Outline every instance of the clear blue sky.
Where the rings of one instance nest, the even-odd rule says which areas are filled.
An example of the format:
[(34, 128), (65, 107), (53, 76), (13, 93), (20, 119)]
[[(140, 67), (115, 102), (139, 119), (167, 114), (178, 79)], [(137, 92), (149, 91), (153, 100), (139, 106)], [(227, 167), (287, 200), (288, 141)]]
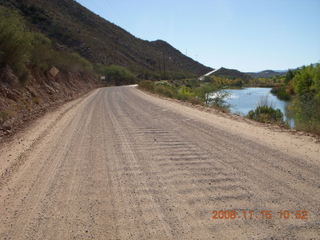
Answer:
[(187, 48), (187, 55), (206, 65), (214, 68), (222, 66), (230, 68), (234, 68), (244, 71), (255, 71), (269, 69), (281, 70), (300, 66), (320, 61), (320, 0), (77, 0), (83, 5), (104, 18), (112, 22), (138, 37), (145, 40), (163, 39), (185, 54)]

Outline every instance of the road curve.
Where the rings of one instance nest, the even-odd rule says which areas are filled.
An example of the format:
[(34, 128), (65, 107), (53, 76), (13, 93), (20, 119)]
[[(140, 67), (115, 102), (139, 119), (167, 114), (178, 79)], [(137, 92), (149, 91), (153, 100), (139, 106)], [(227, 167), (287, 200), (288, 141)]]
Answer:
[[(171, 101), (156, 98), (131, 87), (110, 87), (96, 90), (84, 97), (69, 103), (40, 119), (10, 142), (0, 145), (0, 239), (191, 239), (320, 239), (320, 171), (319, 144), (307, 139), (302, 142), (300, 138), (286, 133), (280, 133), (250, 124), (199, 111)], [(212, 219), (214, 210), (234, 210), (238, 214), (235, 219)], [(280, 218), (280, 210), (287, 210), (292, 213), (288, 219)], [(303, 219), (295, 214), (300, 210), (307, 211), (308, 217)], [(260, 211), (269, 211), (273, 216), (264, 213)], [(244, 210), (248, 215), (244, 220)]]

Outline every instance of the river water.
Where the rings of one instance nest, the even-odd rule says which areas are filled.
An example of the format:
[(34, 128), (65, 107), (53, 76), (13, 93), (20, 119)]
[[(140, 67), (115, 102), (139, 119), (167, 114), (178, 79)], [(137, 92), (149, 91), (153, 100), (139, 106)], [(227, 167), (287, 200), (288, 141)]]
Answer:
[(289, 118), (288, 119), (286, 108), (288, 102), (279, 99), (271, 93), (271, 88), (262, 88), (250, 87), (252, 88), (232, 89), (224, 90), (230, 94), (226, 101), (230, 106), (230, 111), (233, 113), (238, 114), (243, 116), (247, 115), (250, 110), (254, 110), (259, 104), (263, 99), (267, 98), (268, 102), (273, 105), (271, 106), (276, 109), (280, 109), (284, 115), (285, 119), (292, 128), (294, 125), (294, 120)]

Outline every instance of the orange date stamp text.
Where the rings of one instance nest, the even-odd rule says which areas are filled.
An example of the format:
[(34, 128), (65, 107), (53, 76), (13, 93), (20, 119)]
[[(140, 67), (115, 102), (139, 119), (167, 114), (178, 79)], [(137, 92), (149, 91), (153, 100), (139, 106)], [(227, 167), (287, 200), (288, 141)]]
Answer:
[(271, 219), (276, 218), (285, 220), (290, 219), (307, 220), (308, 218), (308, 211), (304, 210), (282, 210), (275, 212), (274, 212), (270, 210), (213, 210), (211, 214), (211, 219), (216, 220), (223, 220), (221, 219), (231, 220), (240, 219), (244, 220), (263, 219)]

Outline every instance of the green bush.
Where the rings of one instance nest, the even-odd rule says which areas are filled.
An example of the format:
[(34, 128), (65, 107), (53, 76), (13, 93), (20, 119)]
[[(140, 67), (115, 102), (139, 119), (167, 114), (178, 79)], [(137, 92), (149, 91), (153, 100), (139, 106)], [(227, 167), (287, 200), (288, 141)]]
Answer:
[(285, 85), (282, 85), (272, 88), (271, 93), (277, 96), (279, 99), (287, 101), (290, 100), (291, 96), (287, 93), (286, 87)]
[(210, 94), (218, 90), (219, 89), (212, 84), (210, 84), (206, 83), (195, 89), (195, 93), (198, 98), (204, 103), (207, 105), (210, 105), (210, 103), (212, 100)]
[(274, 109), (273, 107), (269, 106), (258, 106), (255, 110), (251, 110), (248, 114), (247, 116), (248, 118), (259, 122), (268, 123), (284, 123), (283, 118), (283, 114), (280, 109)]
[[(218, 108), (224, 111), (228, 110), (229, 106), (226, 104), (225, 99), (229, 94), (222, 90), (212, 84), (202, 84), (199, 88), (199, 83), (191, 79), (183, 81), (181, 83), (190, 83), (196, 87), (191, 88), (185, 85), (178, 85), (176, 81), (172, 82), (164, 81), (153, 82), (149, 80), (144, 80), (139, 82), (139, 87), (148, 91), (156, 93), (167, 97), (174, 98), (179, 100), (191, 102), (193, 104), (205, 104), (212, 107)], [(210, 97), (213, 92), (215, 93), (215, 97)]]
[(172, 87), (172, 83), (171, 85), (168, 81), (161, 80), (163, 81), (158, 81), (154, 83), (156, 86), (160, 86), (159, 85), (167, 87)]
[(36, 67), (42, 70), (48, 70), (51, 66), (55, 66), (62, 70), (76, 72), (91, 72), (93, 69), (92, 64), (78, 54), (66, 51), (59, 51), (54, 48), (50, 40), (42, 34), (37, 32), (32, 32), (27, 29), (20, 15), (7, 8), (0, 7), (0, 66), (9, 65), (18, 77), (21, 83), (25, 83), (28, 79), (30, 75), (28, 68), (29, 65)]
[(296, 129), (314, 133), (319, 134), (320, 134), (320, 99), (315, 98), (313, 93), (308, 93), (301, 96), (295, 96), (289, 104), (288, 106), (288, 110), (289, 116), (293, 118), (295, 121), (295, 127)]
[(296, 70), (292, 70), (288, 71), (285, 77), (279, 78), (281, 85), (277, 88), (273, 89), (273, 93), (277, 95), (280, 98), (286, 100), (290, 97), (290, 102), (287, 108), (289, 116), (295, 120), (295, 127), (296, 129), (315, 133), (320, 134), (320, 64), (305, 66)]
[(28, 79), (30, 74), (25, 65), (30, 61), (30, 52), (32, 48), (32, 35), (26, 29), (22, 19), (17, 13), (10, 10), (6, 8), (0, 7), (0, 66), (8, 65), (11, 67), (22, 83), (26, 82)]
[(219, 109), (225, 112), (228, 112), (229, 110), (230, 105), (226, 103), (226, 100), (225, 100), (230, 94), (227, 92), (223, 90), (218, 90), (213, 93), (214, 96), (211, 96), (209, 99), (209, 105), (217, 109)]
[(177, 99), (185, 101), (189, 100), (195, 97), (195, 93), (192, 90), (192, 89), (183, 85), (179, 88), (178, 89), (176, 96)]
[(155, 85), (153, 81), (149, 80), (142, 80), (144, 81), (140, 81), (138, 84), (138, 86), (142, 89), (152, 92), (154, 92), (155, 88)]
[(93, 67), (91, 63), (87, 60), (79, 55), (78, 53), (74, 53), (58, 51), (54, 51), (49, 61), (50, 65), (53, 65), (57, 67), (62, 70), (74, 72), (89, 72), (93, 71)]
[(135, 75), (130, 71), (126, 68), (118, 65), (112, 65), (108, 66), (99, 64), (95, 66), (96, 71), (100, 74), (104, 76), (105, 76), (107, 81), (112, 84), (119, 85), (132, 84), (137, 82), (137, 79)]
[(198, 79), (194, 78), (196, 79), (186, 79), (185, 81), (185, 85), (189, 87), (189, 88), (196, 89), (198, 86), (199, 88), (201, 83)]
[(38, 67), (43, 70), (47, 70), (51, 67), (49, 66), (50, 60), (52, 63), (52, 56), (54, 53), (52, 47), (52, 45), (51, 40), (46, 37), (42, 34), (38, 33), (34, 33), (33, 36), (32, 43), (31, 60), (31, 64), (34, 66)]
[(167, 97), (174, 98), (176, 95), (176, 93), (172, 87), (163, 85), (156, 85), (154, 89), (155, 92), (159, 94)]

